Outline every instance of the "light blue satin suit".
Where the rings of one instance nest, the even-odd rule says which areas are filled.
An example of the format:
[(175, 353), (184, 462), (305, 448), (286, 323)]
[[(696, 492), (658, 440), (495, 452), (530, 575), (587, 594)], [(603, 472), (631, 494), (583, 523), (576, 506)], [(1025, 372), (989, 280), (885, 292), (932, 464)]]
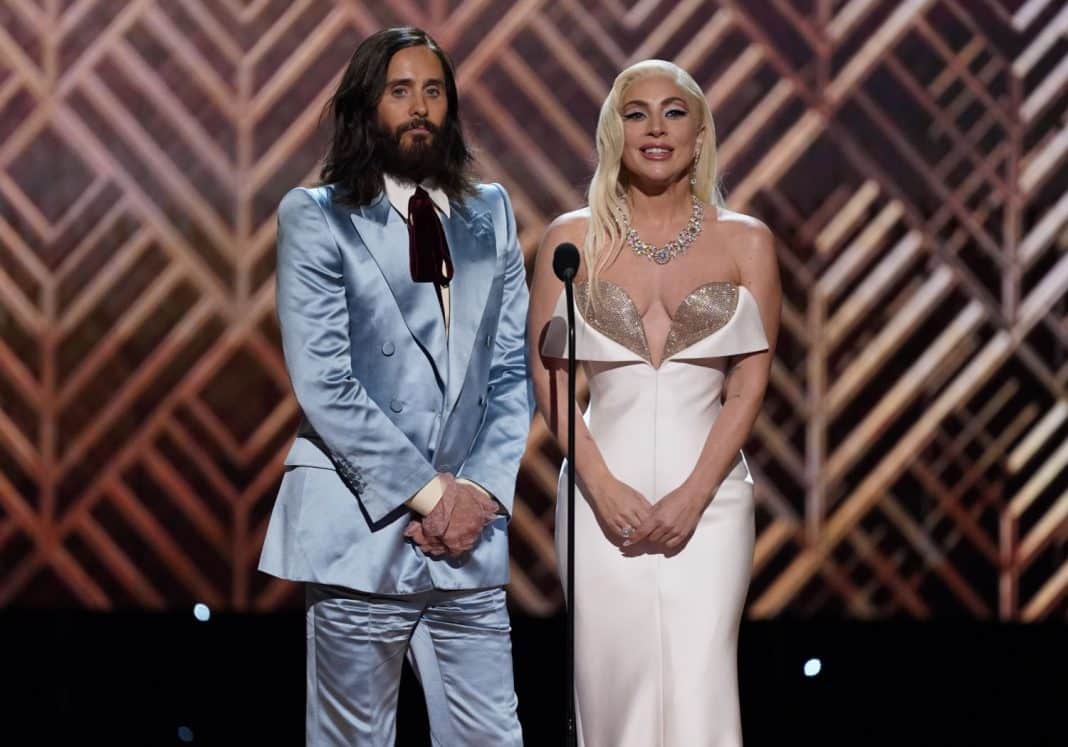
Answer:
[(433, 285), (410, 280), (407, 225), (383, 195), (355, 210), (335, 200), (332, 186), (291, 190), (279, 205), (277, 304), (286, 363), (303, 416), (265, 538), (259, 569), (275, 576), (308, 583), (308, 744), (392, 744), (401, 656), (406, 650), (423, 684), (435, 744), (521, 744), (512, 678), (509, 630), (503, 588), (510, 572), (505, 515), (487, 526), (475, 548), (463, 559), (430, 559), (401, 534), (413, 514), (404, 503), (441, 471), (479, 483), (511, 513), (515, 482), (533, 411), (526, 362), (525, 327), (528, 295), (513, 213), (505, 190), (497, 185), (481, 185), (476, 196), (450, 203), (451, 218), (440, 216), (454, 264), (448, 336)]

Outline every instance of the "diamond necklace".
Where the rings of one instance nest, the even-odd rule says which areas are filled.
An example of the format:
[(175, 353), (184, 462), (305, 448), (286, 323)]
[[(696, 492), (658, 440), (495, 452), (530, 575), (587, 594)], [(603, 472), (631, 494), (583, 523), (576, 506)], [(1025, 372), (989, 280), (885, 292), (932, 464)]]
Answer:
[(701, 233), (704, 209), (702, 204), (696, 195), (692, 195), (693, 212), (686, 225), (675, 239), (670, 241), (661, 248), (647, 243), (640, 238), (635, 228), (630, 224), (629, 211), (624, 209), (620, 212), (624, 225), (626, 241), (635, 254), (646, 257), (657, 264), (662, 265), (685, 253)]

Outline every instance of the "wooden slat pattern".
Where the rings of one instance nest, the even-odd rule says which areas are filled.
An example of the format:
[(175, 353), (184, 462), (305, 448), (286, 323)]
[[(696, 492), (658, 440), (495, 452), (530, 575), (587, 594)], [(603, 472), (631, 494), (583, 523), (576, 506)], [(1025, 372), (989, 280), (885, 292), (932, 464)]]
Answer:
[[(673, 58), (691, 70), (714, 104), (730, 204), (765, 219), (779, 238), (786, 293), (782, 337), (766, 405), (747, 452), (758, 479), (758, 537), (749, 614), (1068, 619), (1068, 126), (1068, 12), (1061, 3), (940, 0), (777, 0), (766, 2), (413, 0), (402, 2), (143, 0), (10, 0), (0, 10), (0, 604), (165, 608), (200, 599), (235, 609), (264, 610), (297, 603), (297, 590), (254, 573), (256, 556), (297, 414), (279, 351), (273, 309), (274, 208), (288, 186), (312, 179), (325, 140), (317, 118), (356, 42), (380, 26), (410, 23), (426, 27), (454, 52), (469, 130), (479, 150), (482, 175), (510, 189), (528, 259), (548, 221), (580, 204), (591, 168), (596, 111), (620, 66), (645, 57)], [(512, 601), (529, 612), (548, 615), (561, 605), (551, 539), (557, 451), (538, 420), (528, 445), (513, 526)]]

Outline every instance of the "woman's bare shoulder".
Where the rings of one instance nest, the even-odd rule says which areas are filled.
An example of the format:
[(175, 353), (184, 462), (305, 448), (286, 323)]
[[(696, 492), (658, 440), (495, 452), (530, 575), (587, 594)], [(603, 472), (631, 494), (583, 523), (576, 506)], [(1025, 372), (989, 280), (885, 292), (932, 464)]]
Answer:
[(550, 223), (546, 231), (546, 237), (551, 236), (559, 240), (569, 240), (578, 244), (584, 239), (586, 230), (590, 219), (590, 210), (588, 206), (561, 214)]
[(758, 218), (742, 213), (720, 208), (716, 220), (716, 225), (722, 236), (727, 239), (726, 246), (734, 248), (746, 254), (770, 252), (774, 253), (774, 236), (766, 224)]
[(551, 262), (551, 256), (558, 245), (565, 242), (571, 242), (580, 248), (584, 242), (586, 230), (589, 220), (589, 211), (588, 206), (580, 209), (564, 213), (553, 220), (546, 228), (539, 246), (537, 263), (539, 267), (543, 265), (548, 266)]
[(744, 237), (757, 241), (763, 239), (769, 239), (773, 236), (767, 225), (758, 218), (722, 207), (718, 209), (716, 220), (718, 226), (723, 230), (731, 233), (740, 238)]
[(552, 274), (552, 258), (556, 249), (561, 243), (570, 242), (581, 248), (584, 242), (586, 229), (589, 219), (589, 208), (583, 208), (565, 213), (555, 218), (545, 229), (536, 254), (534, 269), (536, 277), (544, 275), (548, 276)]
[(774, 235), (764, 222), (752, 216), (722, 208), (719, 208), (717, 225), (725, 241), (723, 243), (741, 273), (742, 277), (765, 276), (776, 273), (777, 261)]

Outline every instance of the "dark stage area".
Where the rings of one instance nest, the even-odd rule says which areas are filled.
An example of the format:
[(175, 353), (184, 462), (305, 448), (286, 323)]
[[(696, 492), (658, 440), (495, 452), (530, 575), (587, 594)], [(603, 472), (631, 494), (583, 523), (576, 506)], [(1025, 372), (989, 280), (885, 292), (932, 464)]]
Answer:
[[(215, 615), (202, 623), (190, 612), (178, 614), (7, 611), (0, 614), (0, 633), (4, 690), (0, 740), (4, 745), (173, 745), (303, 744), (303, 617), (298, 613), (263, 615)], [(773, 622), (745, 622), (740, 641), (740, 678), (746, 745), (1056, 745), (1068, 696), (1068, 642), (1063, 625), (1007, 625), (970, 622)], [(513, 635), (520, 713), (527, 745), (563, 744), (563, 618), (544, 620), (513, 614)], [(419, 688), (406, 670), (398, 717), (398, 745), (429, 744)], [(804, 675), (805, 662), (818, 657), (821, 671), (811, 678)]]

